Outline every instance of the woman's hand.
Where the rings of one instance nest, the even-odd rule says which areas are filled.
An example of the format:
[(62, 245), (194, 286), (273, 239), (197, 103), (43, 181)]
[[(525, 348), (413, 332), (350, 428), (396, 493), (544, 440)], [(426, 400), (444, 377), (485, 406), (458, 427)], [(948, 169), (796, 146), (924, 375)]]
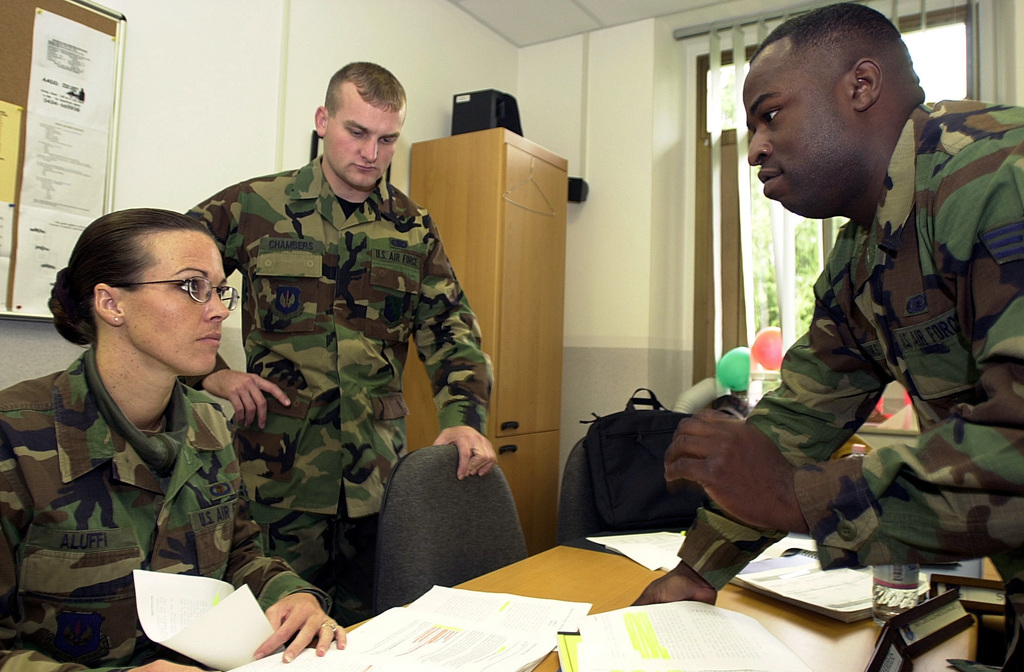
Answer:
[(283, 655), (283, 661), (288, 664), (305, 648), (311, 643), (315, 642), (317, 656), (324, 656), (332, 641), (337, 643), (337, 649), (344, 649), (346, 642), (345, 629), (338, 625), (321, 609), (319, 601), (311, 593), (299, 592), (284, 597), (266, 611), (266, 615), (275, 631), (255, 652), (254, 658), (259, 659), (275, 651), (294, 636)]

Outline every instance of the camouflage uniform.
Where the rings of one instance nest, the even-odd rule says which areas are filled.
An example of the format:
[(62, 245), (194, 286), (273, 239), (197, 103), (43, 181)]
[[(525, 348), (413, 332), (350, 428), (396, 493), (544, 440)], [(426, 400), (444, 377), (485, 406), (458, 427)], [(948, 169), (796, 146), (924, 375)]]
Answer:
[[(193, 209), (190, 214), (205, 221), (220, 243), (226, 271), (242, 274), (243, 336), (248, 370), (278, 384), (293, 402), (286, 408), (269, 396), (266, 428), (239, 427), (237, 441), (244, 477), (254, 501), (253, 514), (262, 525), (290, 524), (287, 533), (269, 529), (272, 552), (283, 554), (305, 576), (328, 559), (312, 557), (324, 526), (310, 533), (302, 527), (335, 515), (351, 519), (376, 514), (390, 469), (405, 450), (405, 416), (409, 413), (402, 395), (402, 377), (411, 335), (432, 379), (441, 429), (464, 424), (484, 432), (491, 381), (490, 361), (481, 350), (479, 326), (454, 275), (435, 226), (427, 212), (383, 180), (365, 202), (347, 218), (323, 174), (319, 157), (299, 170), (258, 178), (232, 186)], [(302, 553), (291, 550), (303, 545), (309, 550)]]
[[(923, 563), (989, 556), (1004, 577), (1019, 627), (1024, 606), (1024, 244), (1024, 109), (961, 101), (916, 110), (908, 122), (890, 162), (888, 186), (869, 231), (849, 224), (842, 229), (826, 268), (815, 286), (816, 304), (810, 331), (789, 350), (782, 368), (782, 388), (758, 404), (749, 421), (772, 439), (798, 469), (795, 479), (796, 494), (825, 568), (910, 561)], [(710, 511), (703, 511), (680, 551), (680, 557), (719, 589), (777, 534), (749, 529)], [(873, 450), (864, 460), (827, 460), (869, 416), (886, 384), (896, 379), (909, 390), (923, 430), (918, 441)]]
[(4, 542), (0, 549), (0, 666), (5, 670), (31, 669), (37, 671), (136, 666), (160, 657), (186, 663), (181, 656), (151, 643), (138, 627), (132, 570), (139, 569), (208, 576), (240, 586), (247, 583), (265, 609), (288, 593), (311, 588), (278, 559), (264, 557), (258, 545), (258, 527), (247, 517), (240, 497), (241, 479), (227, 423), (219, 407), (202, 394), (178, 385), (176, 395), (188, 390), (184, 403), (189, 428), (164, 493), (148, 466), (102, 418), (84, 377), (83, 355), (64, 372), (21, 383), (0, 393), (0, 523)]

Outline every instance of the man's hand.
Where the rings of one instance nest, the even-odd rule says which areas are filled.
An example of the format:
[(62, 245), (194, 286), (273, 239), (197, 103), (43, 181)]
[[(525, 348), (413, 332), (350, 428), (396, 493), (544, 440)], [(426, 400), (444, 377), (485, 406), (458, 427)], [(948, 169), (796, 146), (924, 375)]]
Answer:
[(261, 429), (265, 426), (267, 414), (267, 405), (264, 393), (270, 393), (285, 406), (289, 406), (291, 402), (285, 393), (274, 383), (254, 374), (225, 369), (221, 369), (211, 373), (202, 380), (203, 389), (218, 397), (228, 400), (234, 408), (234, 418), (237, 426), (252, 425), (255, 419)]
[(665, 457), (666, 479), (669, 483), (679, 479), (687, 479), (699, 483), (716, 503), (734, 517), (756, 527), (803, 532), (809, 531), (794, 492), (795, 469), (782, 455), (777, 446), (757, 429), (725, 413), (705, 409), (680, 422)]
[(641, 605), (679, 601), (698, 601), (713, 605), (717, 598), (717, 591), (698, 574), (683, 562), (679, 562), (676, 568), (649, 584), (642, 594), (633, 604)]
[(468, 475), (485, 475), (496, 462), (496, 455), (490, 441), (476, 430), (468, 426), (454, 426), (441, 431), (432, 445), (442, 445), (453, 443), (457, 446), (459, 455), (459, 462), (457, 470), (457, 478), (461, 480)]
[(294, 638), (283, 653), (283, 662), (289, 663), (311, 642), (316, 640), (316, 656), (324, 656), (332, 641), (336, 642), (338, 649), (344, 649), (346, 642), (345, 629), (338, 625), (321, 609), (319, 601), (310, 593), (300, 592), (285, 596), (266, 611), (266, 616), (275, 631), (255, 652), (254, 659), (260, 659), (273, 652), (294, 636)]

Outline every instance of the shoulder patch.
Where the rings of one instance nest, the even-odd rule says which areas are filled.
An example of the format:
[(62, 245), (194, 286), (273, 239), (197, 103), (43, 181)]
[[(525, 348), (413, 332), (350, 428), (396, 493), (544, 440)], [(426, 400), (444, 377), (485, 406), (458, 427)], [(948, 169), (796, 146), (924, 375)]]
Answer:
[(994, 259), (1000, 264), (1010, 261), (1024, 259), (1024, 219), (981, 233), (980, 239)]

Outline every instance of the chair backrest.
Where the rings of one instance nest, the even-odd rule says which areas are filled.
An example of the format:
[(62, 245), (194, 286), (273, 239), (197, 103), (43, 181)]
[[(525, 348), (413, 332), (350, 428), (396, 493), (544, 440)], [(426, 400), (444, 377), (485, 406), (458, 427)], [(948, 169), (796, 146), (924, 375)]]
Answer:
[(597, 512), (590, 472), (582, 437), (571, 449), (564, 467), (561, 484), (557, 520), (557, 542), (561, 544), (588, 536), (602, 531), (601, 522)]
[(458, 454), (455, 445), (421, 447), (400, 459), (388, 479), (379, 516), (373, 607), (375, 614), (413, 601), (435, 585), (453, 586), (527, 557), (526, 544), (510, 488), (497, 464), (484, 476), (469, 476), (460, 481), (456, 476)]

